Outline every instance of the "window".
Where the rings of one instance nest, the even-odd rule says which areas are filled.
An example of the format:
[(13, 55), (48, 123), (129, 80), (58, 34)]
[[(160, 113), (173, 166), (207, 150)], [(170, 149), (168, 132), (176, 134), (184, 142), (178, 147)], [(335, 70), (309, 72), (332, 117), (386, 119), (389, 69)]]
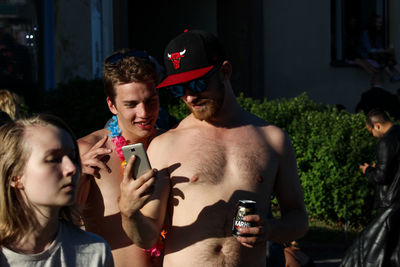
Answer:
[(354, 59), (360, 56), (359, 53), (360, 39), (363, 30), (367, 29), (370, 22), (373, 16), (376, 15), (382, 19), (383, 33), (383, 41), (386, 48), (389, 44), (389, 29), (388, 6), (388, 0), (331, 0), (331, 64), (334, 66), (348, 66), (354, 64)]
[(20, 0), (0, 0), (0, 89), (11, 89), (24, 95), (26, 91), (30, 90), (32, 86), (38, 79), (38, 23), (36, 5), (36, 1)]

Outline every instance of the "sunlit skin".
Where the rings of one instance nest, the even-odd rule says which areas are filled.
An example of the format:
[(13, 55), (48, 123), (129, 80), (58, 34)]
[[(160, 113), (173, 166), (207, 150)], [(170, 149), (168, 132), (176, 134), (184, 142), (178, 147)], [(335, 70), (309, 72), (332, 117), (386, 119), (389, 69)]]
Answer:
[[(133, 244), (131, 240), (127, 237), (122, 228), (118, 200), (120, 196), (120, 186), (123, 176), (121, 165), (121, 160), (115, 150), (115, 145), (108, 136), (111, 132), (105, 128), (94, 132), (78, 140), (83, 167), (83, 173), (87, 175), (83, 180), (78, 196), (79, 202), (90, 208), (86, 209), (84, 214), (86, 230), (99, 234), (109, 243), (113, 254), (115, 266), (131, 266), (134, 261), (136, 266), (151, 266), (150, 259), (147, 253)], [(115, 85), (116, 95), (114, 101), (107, 97), (107, 103), (110, 110), (118, 119), (118, 124), (122, 132), (122, 136), (130, 143), (142, 143), (147, 147), (157, 132), (154, 128), (159, 110), (159, 100), (154, 83), (131, 82), (133, 83)]]
[(207, 88), (204, 92), (198, 93), (192, 93), (189, 89), (185, 88), (185, 95), (180, 98), (186, 105), (196, 118), (200, 120), (208, 120), (212, 118), (220, 109), (223, 103), (225, 92), (223, 89), (223, 85), (220, 84), (217, 73), (216, 73), (207, 80)]
[[(287, 135), (281, 129), (264, 121), (241, 108), (235, 97), (230, 83), (231, 67), (230, 62), (224, 61), (220, 69), (208, 81), (206, 91), (195, 93), (187, 89), (181, 98), (193, 113), (180, 122), (177, 127), (153, 139), (148, 149), (148, 153), (152, 167), (158, 170), (154, 180), (151, 175), (135, 180), (125, 177), (121, 189), (120, 208), (125, 231), (136, 244), (145, 248), (152, 246), (157, 239), (164, 221), (165, 214), (172, 216), (166, 239), (163, 266), (265, 266), (266, 252), (265, 240), (284, 242), (302, 237), (307, 229), (307, 221), (302, 192), (297, 173), (295, 155)], [(255, 227), (243, 228), (240, 233), (251, 235), (247, 237), (232, 237), (232, 221), (238, 199), (252, 199), (256, 201), (258, 214), (246, 216), (245, 220), (254, 222)], [(270, 197), (275, 190), (283, 215), (280, 220), (266, 219)], [(153, 179), (154, 193), (145, 193)], [(127, 168), (133, 163), (129, 162)]]
[(31, 155), (26, 165), (24, 173), (21, 177), (20, 181), (24, 187), (24, 194), (29, 202), (37, 207), (44, 212), (52, 212), (53, 208), (56, 212), (63, 206), (70, 205), (74, 202), (77, 182), (79, 175), (75, 154), (76, 153), (71, 136), (64, 130), (51, 126), (42, 127), (38, 126), (36, 127), (29, 127), (26, 132), (26, 146), (30, 147)]
[(10, 244), (10, 248), (23, 253), (38, 253), (48, 248), (55, 237), (59, 227), (59, 213), (61, 208), (70, 205), (74, 203), (79, 175), (79, 170), (75, 156), (76, 152), (72, 138), (65, 130), (52, 126), (31, 126), (26, 129), (24, 148), (30, 155), (23, 172), (20, 176), (13, 178), (11, 185), (19, 190), (24, 201), (33, 208), (34, 215), (38, 222), (23, 238), (19, 243)]
[(118, 117), (118, 124), (122, 131), (124, 136), (128, 140), (144, 140), (146, 144), (148, 141), (144, 139), (154, 132), (154, 126), (156, 122), (159, 110), (159, 100), (154, 83), (138, 83), (134, 82), (132, 83), (116, 85), (116, 90), (117, 94), (114, 103), (108, 98), (107, 101), (110, 111)]

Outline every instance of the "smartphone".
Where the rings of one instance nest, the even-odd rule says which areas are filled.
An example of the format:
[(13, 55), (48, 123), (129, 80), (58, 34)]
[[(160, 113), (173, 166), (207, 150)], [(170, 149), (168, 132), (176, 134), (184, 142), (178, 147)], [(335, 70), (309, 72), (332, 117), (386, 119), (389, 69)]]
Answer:
[(135, 154), (136, 157), (133, 168), (132, 173), (133, 178), (135, 179), (151, 169), (151, 166), (145, 149), (143, 143), (137, 143), (135, 144), (127, 145), (122, 147), (122, 151), (126, 162), (128, 162), (131, 156)]

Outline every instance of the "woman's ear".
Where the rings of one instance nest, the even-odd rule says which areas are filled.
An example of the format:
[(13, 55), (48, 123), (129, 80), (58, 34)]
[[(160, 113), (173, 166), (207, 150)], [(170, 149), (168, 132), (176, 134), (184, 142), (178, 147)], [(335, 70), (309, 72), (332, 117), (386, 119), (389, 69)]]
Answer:
[(11, 179), (10, 185), (12, 186), (10, 187), (13, 187), (17, 189), (22, 189), (24, 188), (22, 182), (19, 180), (21, 180), (21, 176), (13, 176)]
[(224, 61), (221, 66), (220, 73), (222, 81), (229, 80), (231, 76), (232, 72), (232, 66), (230, 62), (228, 61)]

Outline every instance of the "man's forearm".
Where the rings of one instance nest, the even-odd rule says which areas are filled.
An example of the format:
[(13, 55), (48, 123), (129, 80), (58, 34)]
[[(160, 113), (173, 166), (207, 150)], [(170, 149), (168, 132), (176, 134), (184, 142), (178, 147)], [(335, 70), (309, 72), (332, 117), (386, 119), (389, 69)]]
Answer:
[(157, 241), (161, 230), (158, 226), (156, 222), (152, 219), (145, 216), (139, 211), (133, 215), (129, 217), (121, 213), (122, 225), (125, 232), (130, 239), (131, 239), (134, 244), (142, 248), (147, 249), (152, 248)]
[(308, 229), (308, 218), (307, 214), (305, 210), (290, 210), (292, 211), (282, 214), (282, 218), (276, 219), (270, 219), (266, 221), (266, 239), (269, 241), (281, 243), (287, 242), (299, 239), (307, 233)]

